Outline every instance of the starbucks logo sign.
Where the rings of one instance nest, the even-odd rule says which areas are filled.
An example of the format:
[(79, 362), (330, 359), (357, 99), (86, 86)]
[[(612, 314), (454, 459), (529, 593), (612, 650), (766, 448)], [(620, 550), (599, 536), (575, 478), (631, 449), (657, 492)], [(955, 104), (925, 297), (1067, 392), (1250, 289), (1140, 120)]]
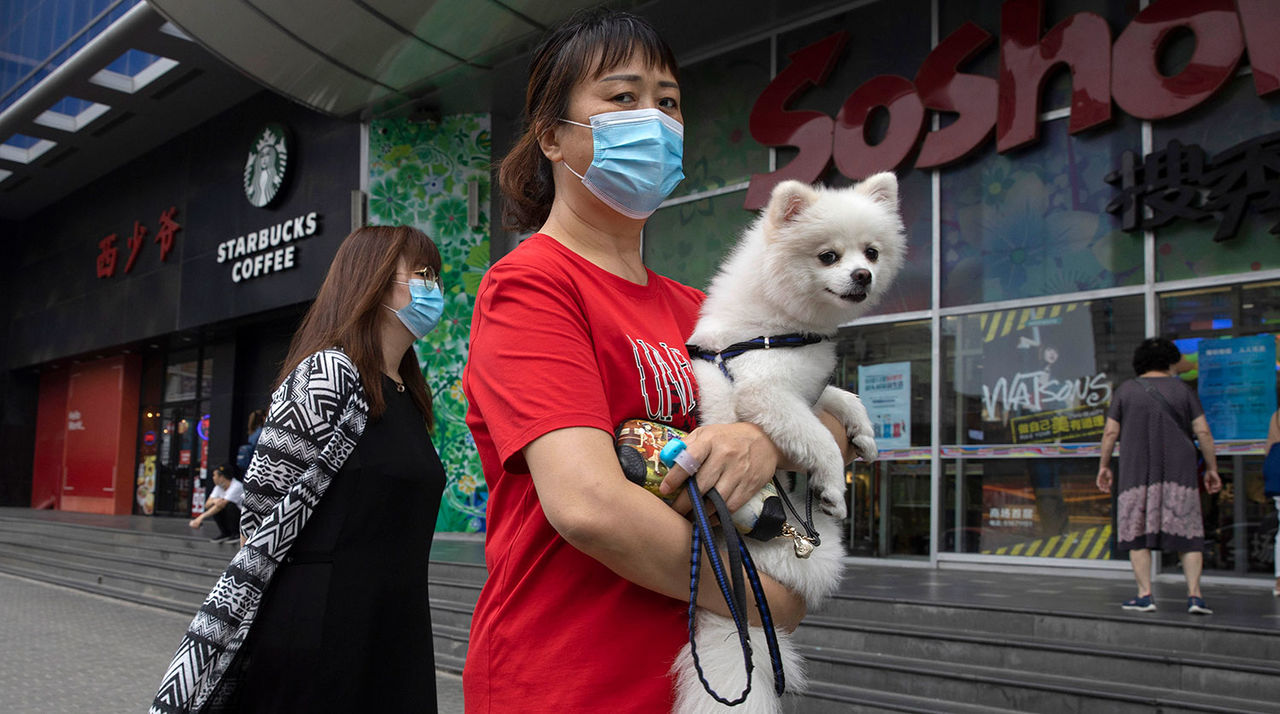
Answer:
[(268, 124), (258, 133), (251, 146), (245, 167), (243, 180), (246, 197), (253, 206), (262, 207), (270, 203), (279, 193), (286, 174), (288, 155), (286, 132), (281, 124)]

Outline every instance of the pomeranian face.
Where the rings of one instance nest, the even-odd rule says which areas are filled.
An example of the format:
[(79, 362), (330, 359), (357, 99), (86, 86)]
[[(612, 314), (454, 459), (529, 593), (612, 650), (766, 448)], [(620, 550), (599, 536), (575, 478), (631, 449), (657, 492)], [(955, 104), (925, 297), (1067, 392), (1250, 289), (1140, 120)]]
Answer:
[(768, 283), (772, 297), (813, 321), (834, 326), (862, 315), (886, 291), (905, 260), (906, 243), (898, 208), (896, 177), (887, 172), (873, 176), (853, 187), (838, 189), (815, 188), (795, 181), (783, 182), (774, 189), (764, 222), (768, 246), (765, 268), (772, 277)]

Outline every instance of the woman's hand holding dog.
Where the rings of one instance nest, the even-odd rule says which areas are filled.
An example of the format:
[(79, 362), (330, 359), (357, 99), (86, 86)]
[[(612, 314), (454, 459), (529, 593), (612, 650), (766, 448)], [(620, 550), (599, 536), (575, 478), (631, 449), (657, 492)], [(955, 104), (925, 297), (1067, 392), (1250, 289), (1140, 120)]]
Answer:
[[(714, 487), (732, 512), (740, 508), (771, 480), (779, 465), (779, 451), (759, 426), (750, 423), (739, 422), (730, 424), (714, 424), (697, 428), (685, 438), (686, 451), (700, 462), (696, 477), (699, 491), (704, 493)], [(669, 470), (660, 487), (663, 494), (671, 495), (690, 477), (681, 467), (675, 466)], [(685, 490), (672, 505), (680, 514), (686, 514), (693, 508)]]

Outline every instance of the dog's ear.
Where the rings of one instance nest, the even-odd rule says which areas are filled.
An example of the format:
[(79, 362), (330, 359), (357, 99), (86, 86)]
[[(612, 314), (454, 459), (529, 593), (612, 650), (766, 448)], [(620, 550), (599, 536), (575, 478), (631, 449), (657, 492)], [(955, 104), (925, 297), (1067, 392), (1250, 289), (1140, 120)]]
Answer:
[(817, 193), (810, 185), (794, 180), (788, 180), (777, 185), (772, 191), (766, 214), (769, 223), (774, 226), (780, 226), (795, 219), (808, 206), (816, 199)]
[(894, 173), (890, 172), (880, 172), (869, 177), (857, 184), (855, 191), (894, 211), (898, 210), (898, 182)]

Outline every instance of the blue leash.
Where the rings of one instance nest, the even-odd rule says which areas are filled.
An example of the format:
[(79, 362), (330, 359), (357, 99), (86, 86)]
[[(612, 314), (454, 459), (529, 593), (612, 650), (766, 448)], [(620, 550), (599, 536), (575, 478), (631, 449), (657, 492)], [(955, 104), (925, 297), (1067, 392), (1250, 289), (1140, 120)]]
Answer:
[[(688, 612), (688, 627), (691, 652), (699, 678), (705, 690), (716, 701), (727, 706), (734, 706), (745, 701), (751, 690), (753, 665), (746, 608), (746, 588), (742, 578), (744, 570), (755, 598), (765, 634), (773, 671), (775, 691), (780, 697), (785, 690), (785, 678), (775, 628), (755, 565), (745, 544), (732, 524), (731, 515), (722, 497), (713, 487), (705, 495), (716, 510), (722, 524), (731, 524), (722, 529), (730, 562), (728, 574), (712, 536), (712, 528), (703, 503), (703, 495), (698, 492), (696, 480), (692, 477), (687, 480), (695, 518), (691, 544), (690, 597)], [(720, 590), (729, 608), (743, 652), (747, 678), (746, 687), (738, 697), (732, 701), (720, 696), (707, 681), (697, 652), (695, 623), (701, 567), (700, 553), (704, 547)], [(669, 466), (685, 445), (673, 439), (664, 450), (661, 459)]]

